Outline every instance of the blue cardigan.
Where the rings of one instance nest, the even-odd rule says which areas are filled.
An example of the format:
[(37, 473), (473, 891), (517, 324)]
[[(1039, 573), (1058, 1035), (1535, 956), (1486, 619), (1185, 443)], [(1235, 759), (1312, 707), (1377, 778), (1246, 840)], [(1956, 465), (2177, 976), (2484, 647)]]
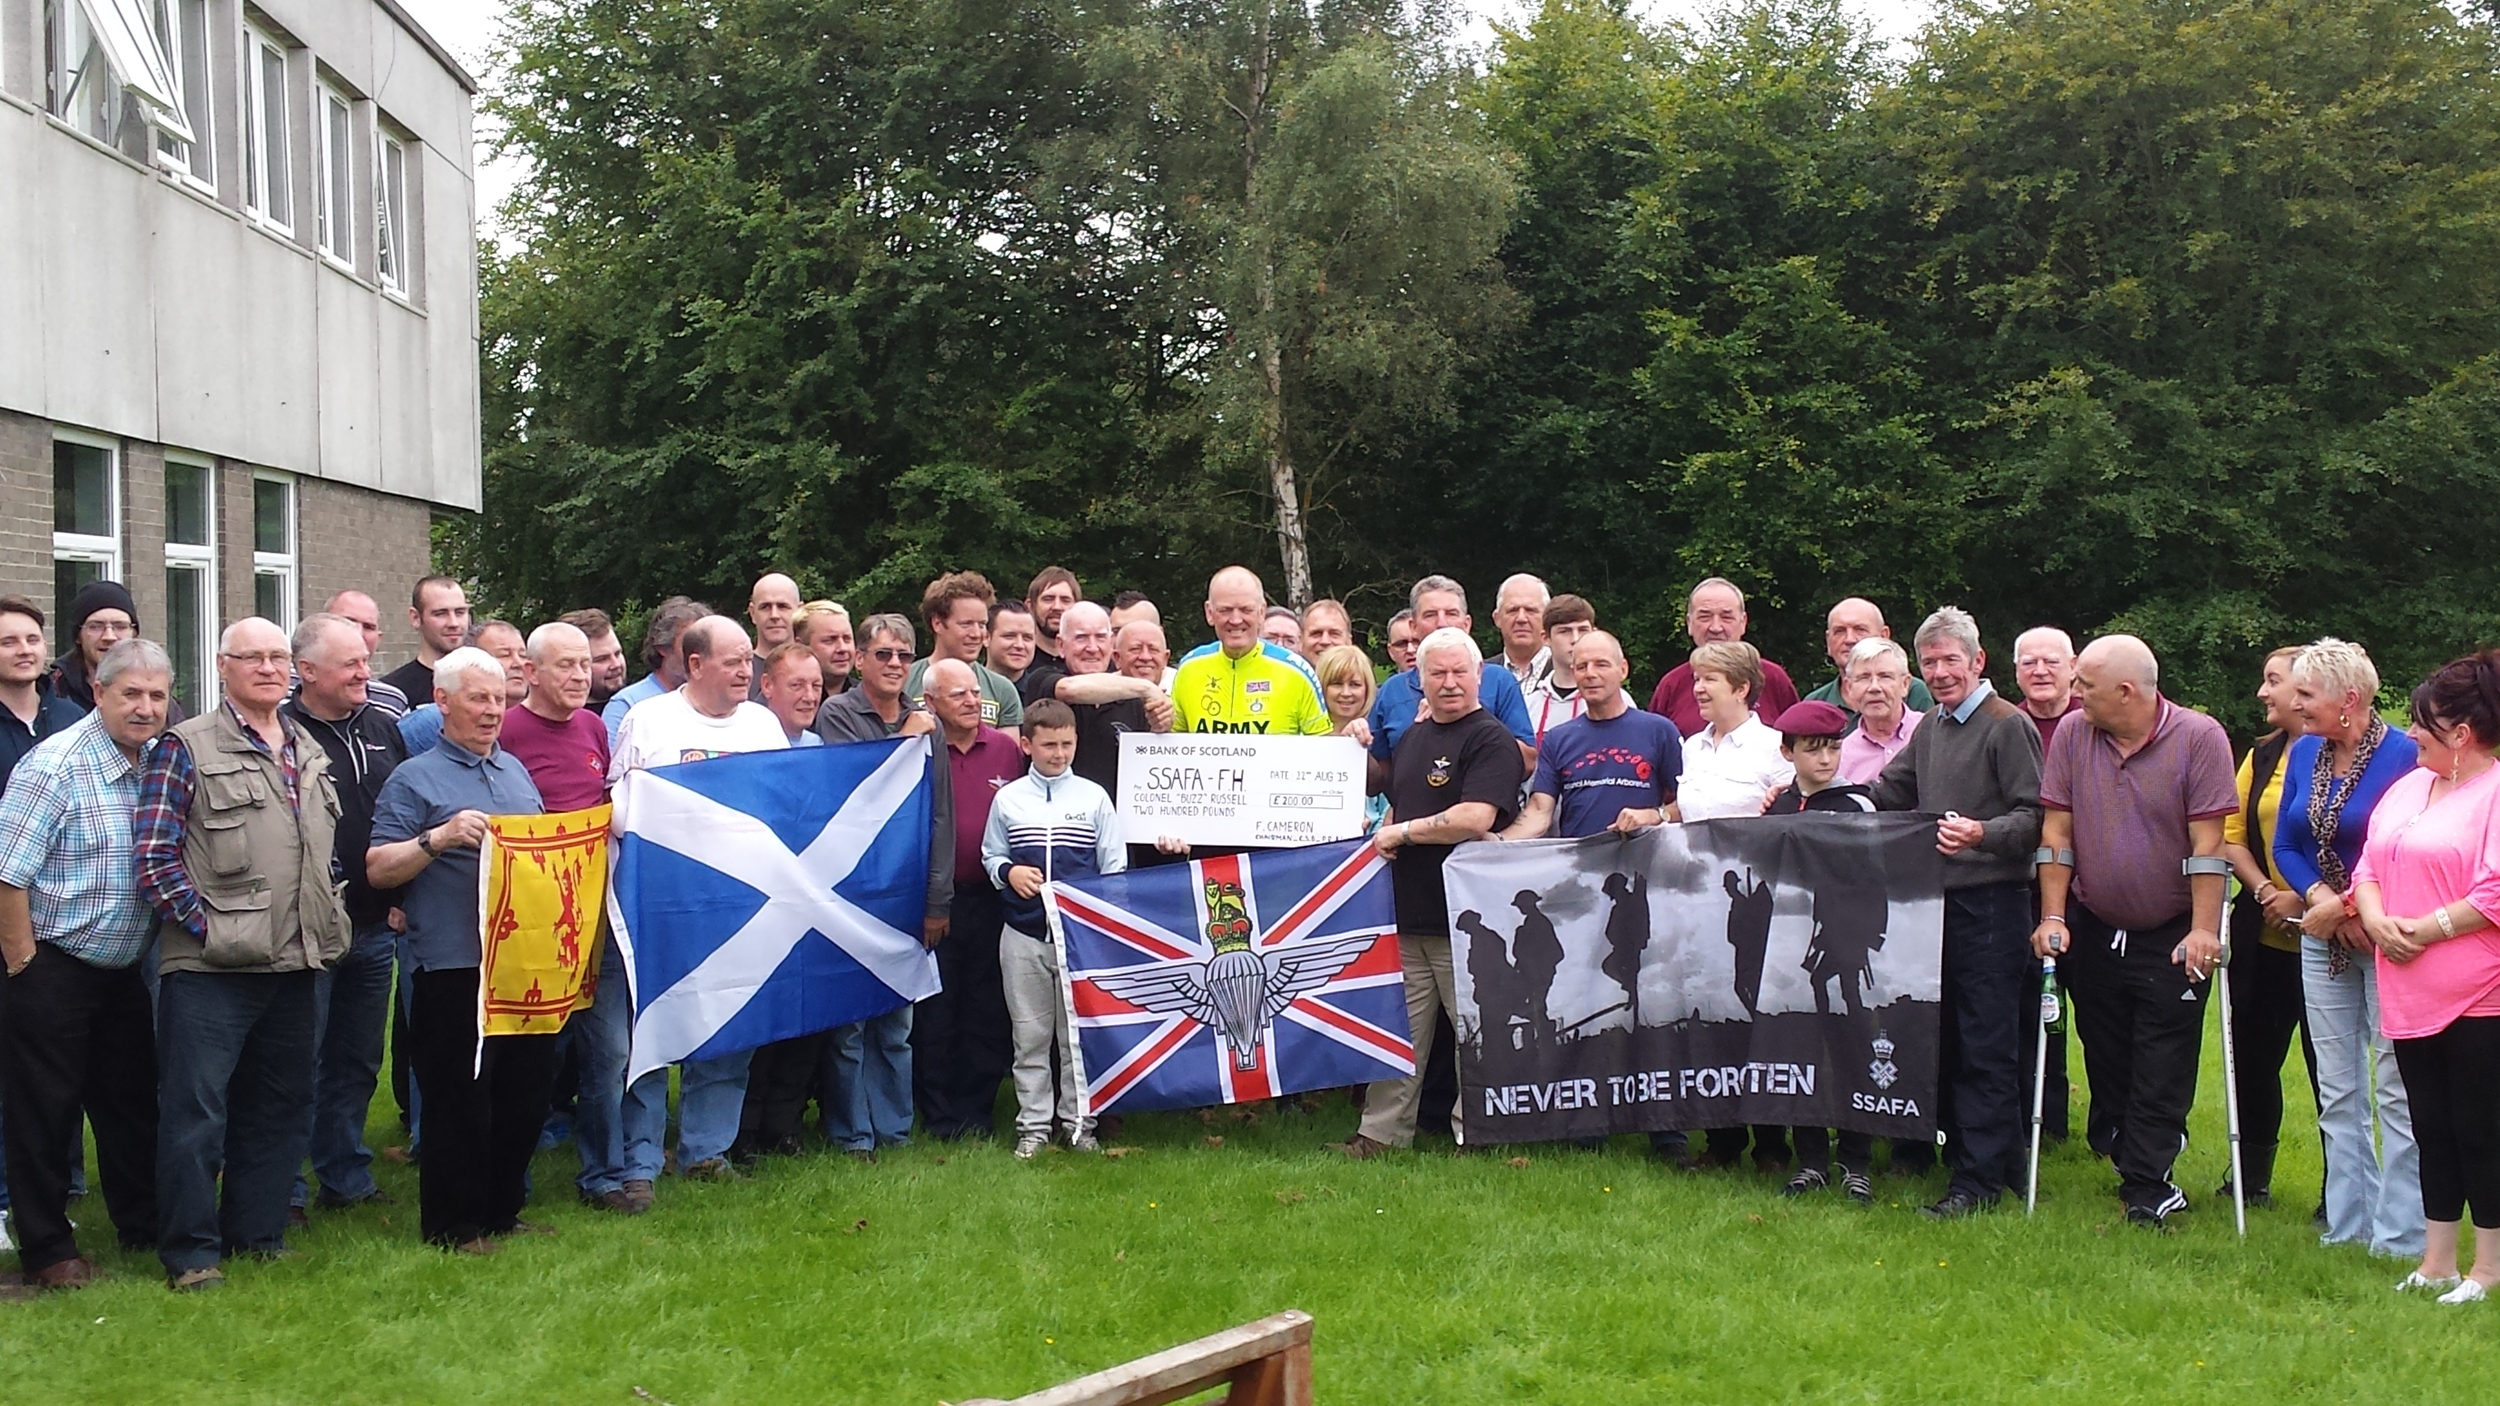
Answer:
[[(2304, 894), (2322, 879), (2316, 839), (2308, 818), (2312, 774), (2324, 739), (2314, 734), (2295, 739), (2282, 760), (2284, 784), (2273, 849), (2277, 870), (2293, 893)], [(2409, 736), (2392, 728), (2373, 755), (2340, 816), (2334, 847), (2348, 876), (2356, 866), (2366, 839), (2369, 818), (2387, 787), (2417, 767), (2417, 748)]]

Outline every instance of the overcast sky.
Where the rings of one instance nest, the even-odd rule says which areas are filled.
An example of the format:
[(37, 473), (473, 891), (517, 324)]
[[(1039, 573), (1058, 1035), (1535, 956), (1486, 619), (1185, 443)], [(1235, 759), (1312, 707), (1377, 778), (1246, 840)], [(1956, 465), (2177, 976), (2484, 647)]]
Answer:
[[(487, 78), (487, 58), (500, 17), (509, 6), (509, 0), (401, 0), (407, 10), (481, 79)], [(1852, 8), (1870, 18), (1880, 36), (1895, 43), (1910, 36), (1933, 10), (1932, 0), (1852, 0)], [(1462, 0), (1477, 16), (1466, 37), (1471, 44), (1483, 44), (1491, 39), (1491, 22), (1524, 20), (1536, 10), (1535, 0)], [(492, 212), (517, 181), (518, 173), (489, 162), (480, 164), (478, 202), (481, 218), (491, 223)], [(1647, 15), (1695, 20), (1717, 7), (1713, 0), (1636, 0), (1639, 9)]]

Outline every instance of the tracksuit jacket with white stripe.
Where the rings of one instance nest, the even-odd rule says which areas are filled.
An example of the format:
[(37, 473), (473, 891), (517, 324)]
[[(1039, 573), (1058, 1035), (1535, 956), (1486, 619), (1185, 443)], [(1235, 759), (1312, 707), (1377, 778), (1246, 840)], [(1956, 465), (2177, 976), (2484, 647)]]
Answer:
[(1052, 778), (1032, 771), (1000, 788), (994, 795), (982, 843), (982, 868), (1001, 893), (1006, 923), (1031, 938), (1050, 940), (1041, 897), (1022, 898), (1007, 884), (1007, 869), (1018, 864), (1040, 868), (1050, 880), (1123, 872), (1127, 860), (1112, 802), (1102, 787), (1070, 770)]

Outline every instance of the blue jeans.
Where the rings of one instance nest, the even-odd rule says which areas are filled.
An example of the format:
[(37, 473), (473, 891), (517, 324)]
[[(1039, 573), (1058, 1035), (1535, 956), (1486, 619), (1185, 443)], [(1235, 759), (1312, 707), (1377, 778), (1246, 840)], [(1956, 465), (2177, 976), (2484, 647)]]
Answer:
[[(416, 971), (409, 938), (403, 933), (395, 935), (395, 955), (397, 964), (396, 999), (403, 1026), (413, 1008), (413, 993)], [(421, 1093), (412, 1074), (408, 1080), (407, 1104), (408, 1154), (412, 1161), (420, 1156), (422, 1123), (421, 1114)]]
[(2356, 1243), (2381, 1256), (2410, 1259), (2422, 1254), (2425, 1236), (2418, 1153), (2413, 1137), (2408, 1097), (2390, 1043), (2381, 1032), (2374, 954), (2356, 953), (2341, 976), (2329, 976), (2329, 944), (2303, 936), (2301, 957), (2308, 1029), (2316, 1053), (2327, 1221), (2322, 1244)]
[[(680, 1064), (680, 1098), (677, 1164), (681, 1170), (709, 1160), (724, 1158), (737, 1136), (752, 1050), (704, 1060), (689, 1060)], [(662, 1167), (667, 1122), (668, 1070), (661, 1067), (645, 1074), (628, 1088), (623, 1099), (624, 1177), (630, 1180), (656, 1180)]]
[(599, 988), (594, 1005), (572, 1014), (565, 1028), (577, 1056), (578, 1090), (572, 1130), (581, 1168), (576, 1184), (583, 1196), (594, 1197), (620, 1189), (627, 1176), (623, 1106), (632, 1017), (632, 1001), (625, 970), (610, 937), (600, 940)]
[(827, 1141), (846, 1150), (868, 1150), (878, 1145), (907, 1143), (913, 1118), (911, 1033), (914, 1008), (907, 1005), (881, 1016), (836, 1029), (827, 1050), (823, 1082), (825, 1103), (822, 1125)]
[(307, 970), (286, 973), (177, 971), (162, 976), (158, 998), (160, 1259), (170, 1273), (215, 1266), (224, 1254), (283, 1250), (289, 1187), (307, 1152), (314, 1081), (317, 973)]
[[(385, 925), (358, 929), (347, 952), (316, 978), (316, 1051), (315, 1093), (310, 1110), (310, 1159), (324, 1205), (343, 1205), (371, 1198), (378, 1189), (369, 1169), (374, 1154), (361, 1140), (382, 1065), (398, 937)], [(305, 1206), (309, 1187), (301, 1172), (295, 1178), (292, 1205)]]

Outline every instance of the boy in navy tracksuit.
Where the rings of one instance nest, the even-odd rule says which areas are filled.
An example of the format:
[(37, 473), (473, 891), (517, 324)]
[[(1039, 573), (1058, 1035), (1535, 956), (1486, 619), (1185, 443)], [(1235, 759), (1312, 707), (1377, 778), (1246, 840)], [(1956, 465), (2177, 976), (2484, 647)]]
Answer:
[(1014, 1046), (1013, 1077), (1017, 1100), (1015, 1157), (1030, 1160), (1048, 1143), (1054, 1120), (1051, 1055), (1054, 1038), (1060, 1050), (1056, 1115), (1071, 1150), (1098, 1151), (1083, 1104), (1073, 1033), (1061, 991), (1060, 960), (1040, 894), (1050, 880), (1123, 872), (1127, 860), (1110, 798), (1100, 786), (1069, 771), (1076, 749), (1076, 721), (1066, 703), (1046, 698), (1027, 706), (1021, 728), (1022, 744), (1031, 761), (1031, 771), (997, 790), (982, 843), (982, 869), (1002, 893), (1005, 923), (1000, 940), (1000, 962)]

